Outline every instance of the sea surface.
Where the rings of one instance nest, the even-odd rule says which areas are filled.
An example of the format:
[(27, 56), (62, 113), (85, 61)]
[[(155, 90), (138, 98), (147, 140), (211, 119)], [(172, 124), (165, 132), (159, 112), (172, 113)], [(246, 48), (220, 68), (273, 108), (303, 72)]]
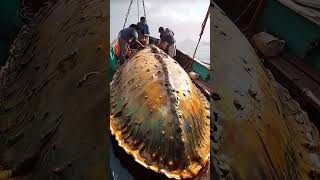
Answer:
[[(198, 47), (195, 57), (195, 59), (197, 59), (201, 61), (207, 63), (205, 64), (210, 64), (210, 42), (206, 40), (201, 40)], [(194, 53), (197, 43), (195, 41), (188, 39), (185, 40), (177, 43), (177, 49), (178, 49), (192, 57)]]

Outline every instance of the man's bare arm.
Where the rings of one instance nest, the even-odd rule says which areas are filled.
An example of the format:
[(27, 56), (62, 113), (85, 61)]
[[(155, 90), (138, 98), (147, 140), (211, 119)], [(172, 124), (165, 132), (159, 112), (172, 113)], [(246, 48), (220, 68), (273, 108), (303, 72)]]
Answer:
[(140, 46), (144, 48), (145, 46), (142, 44), (137, 40), (136, 41)]

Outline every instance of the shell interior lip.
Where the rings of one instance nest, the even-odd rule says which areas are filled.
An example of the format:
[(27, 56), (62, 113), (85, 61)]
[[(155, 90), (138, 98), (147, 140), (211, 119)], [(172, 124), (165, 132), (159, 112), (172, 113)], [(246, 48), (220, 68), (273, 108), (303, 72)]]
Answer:
[[(169, 178), (181, 179), (179, 175), (174, 174), (164, 169), (160, 169), (156, 166), (150, 166), (148, 165), (143, 161), (139, 159), (143, 159), (142, 157), (138, 158), (139, 154), (134, 151), (130, 150), (124, 142), (120, 139), (118, 134), (115, 131), (112, 125), (110, 123), (110, 126), (111, 134), (114, 135), (117, 141), (119, 146), (123, 148), (126, 152), (128, 154), (132, 155), (134, 158), (134, 160), (143, 166), (148, 169), (150, 169), (156, 172), (160, 172), (164, 174)], [(112, 119), (113, 119), (113, 116), (109, 117)]]
[[(185, 179), (183, 178), (181, 178), (180, 174), (175, 174), (171, 172), (164, 169), (159, 169), (159, 167), (157, 166), (150, 166), (146, 164), (143, 160), (144, 160), (137, 152), (138, 150), (135, 151), (130, 149), (119, 136), (120, 133), (117, 133), (112, 124), (112, 123), (110, 123), (110, 129), (111, 133), (115, 138), (117, 141), (119, 146), (123, 148), (127, 154), (129, 154), (133, 156), (135, 161), (140, 164), (146, 168), (154, 171), (158, 173), (161, 173), (165, 175), (169, 178), (180, 179)], [(196, 172), (195, 175), (202, 169), (202, 168), (203, 167), (198, 165), (194, 170)], [(114, 118), (111, 114), (110, 118), (111, 122), (113, 121)], [(205, 159), (208, 160), (210, 157), (210, 153)], [(185, 178), (190, 178), (192, 177), (192, 176), (188, 177)], [(207, 164), (206, 164), (203, 166), (207, 166)]]

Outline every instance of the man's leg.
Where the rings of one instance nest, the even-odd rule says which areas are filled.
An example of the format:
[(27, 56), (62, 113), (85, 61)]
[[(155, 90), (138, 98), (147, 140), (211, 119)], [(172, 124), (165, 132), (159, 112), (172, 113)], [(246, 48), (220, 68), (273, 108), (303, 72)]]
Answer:
[(168, 48), (169, 44), (165, 41), (163, 43), (163, 49), (167, 54), (168, 52)]
[(173, 58), (176, 56), (176, 48), (175, 44), (173, 44), (169, 46), (168, 49), (168, 55)]

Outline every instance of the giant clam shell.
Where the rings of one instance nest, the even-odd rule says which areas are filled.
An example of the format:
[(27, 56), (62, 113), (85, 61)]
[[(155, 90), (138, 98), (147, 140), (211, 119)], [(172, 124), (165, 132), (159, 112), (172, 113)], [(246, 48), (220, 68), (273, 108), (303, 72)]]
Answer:
[(111, 83), (111, 109), (110, 128), (118, 143), (126, 152), (134, 157), (135, 161), (147, 168), (159, 173), (163, 173), (168, 177), (177, 179), (194, 177), (202, 168), (208, 164), (210, 153), (210, 118), (209, 103), (202, 93), (197, 89), (185, 71), (177, 62), (155, 46), (150, 46), (139, 52), (116, 72)]

